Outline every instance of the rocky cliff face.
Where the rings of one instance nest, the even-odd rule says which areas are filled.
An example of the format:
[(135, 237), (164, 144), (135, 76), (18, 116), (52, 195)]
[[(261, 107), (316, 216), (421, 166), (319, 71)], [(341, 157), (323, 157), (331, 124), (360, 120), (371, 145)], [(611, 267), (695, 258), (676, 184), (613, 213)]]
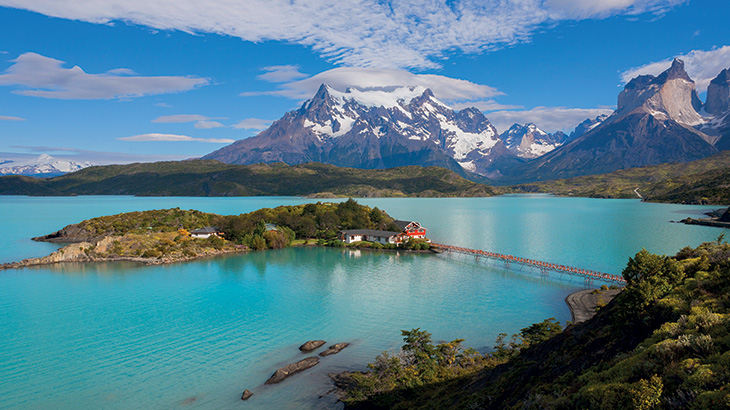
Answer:
[(684, 64), (680, 59), (675, 59), (670, 68), (658, 76), (645, 75), (634, 78), (626, 85), (624, 90), (619, 94), (617, 109), (614, 115), (619, 117), (636, 112), (649, 113), (661, 120), (671, 119), (684, 125), (694, 126), (706, 122), (698, 112), (703, 107), (696, 91), (694, 81), (689, 77), (684, 68)]
[(730, 69), (724, 69), (717, 77), (710, 82), (707, 92), (707, 100), (704, 108), (707, 113), (713, 115), (719, 115), (727, 112), (730, 108)]
[(405, 87), (392, 90), (362, 90), (352, 89), (341, 92), (323, 84), (314, 97), (306, 102), (297, 110), (288, 113), (269, 128), (256, 136), (238, 141), (202, 158), (237, 164), (247, 164), (281, 162), (296, 164), (313, 161), (358, 168), (387, 168), (406, 165), (443, 166), (465, 175), (466, 171), (488, 176), (499, 175), (501, 166), (519, 162), (518, 158), (507, 149), (499, 138), (496, 129), (480, 111), (474, 108), (455, 111), (436, 99), (431, 91), (422, 87)]

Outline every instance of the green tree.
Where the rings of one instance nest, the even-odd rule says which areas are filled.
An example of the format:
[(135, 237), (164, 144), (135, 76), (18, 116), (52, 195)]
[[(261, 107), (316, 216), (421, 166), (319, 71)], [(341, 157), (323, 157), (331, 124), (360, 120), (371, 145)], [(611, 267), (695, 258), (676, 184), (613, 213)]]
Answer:
[(626, 296), (621, 299), (631, 308), (642, 308), (665, 295), (684, 278), (684, 271), (675, 259), (654, 254), (643, 249), (630, 259), (622, 273), (627, 282)]

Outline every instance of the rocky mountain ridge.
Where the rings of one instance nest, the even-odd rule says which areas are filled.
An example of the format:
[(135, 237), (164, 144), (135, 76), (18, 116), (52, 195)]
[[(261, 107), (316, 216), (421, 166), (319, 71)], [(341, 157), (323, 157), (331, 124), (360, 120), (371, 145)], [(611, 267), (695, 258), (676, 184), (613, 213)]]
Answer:
[[(617, 109), (613, 114), (591, 129), (560, 147), (530, 162), (518, 165), (505, 171), (510, 182), (534, 181), (604, 173), (620, 169), (671, 162), (685, 162), (704, 158), (730, 146), (730, 128), (728, 112), (710, 115), (699, 98), (693, 81), (686, 72), (682, 60), (675, 59), (670, 68), (658, 76), (646, 75), (639, 76), (629, 81), (618, 97)], [(717, 112), (728, 105), (728, 72), (724, 70), (714, 81), (713, 93), (707, 92), (711, 111)]]
[(540, 129), (533, 123), (527, 123), (523, 125), (517, 124), (512, 125), (509, 129), (500, 135), (500, 137), (507, 148), (517, 156), (526, 159), (532, 159), (543, 155), (551, 151), (564, 144), (570, 137), (561, 131), (551, 134)]
[(297, 110), (290, 112), (256, 136), (239, 141), (203, 157), (233, 164), (246, 164), (284, 162), (290, 165), (314, 161), (355, 168), (388, 168), (407, 165), (442, 166), (464, 175), (468, 172), (489, 176), (499, 175), (501, 166), (514, 164), (522, 161), (505, 147), (496, 129), (478, 108), (471, 108), (455, 111), (434, 97), (431, 90), (421, 87), (404, 87), (386, 90), (368, 90), (350, 89), (342, 93), (323, 83), (314, 97), (306, 102)]

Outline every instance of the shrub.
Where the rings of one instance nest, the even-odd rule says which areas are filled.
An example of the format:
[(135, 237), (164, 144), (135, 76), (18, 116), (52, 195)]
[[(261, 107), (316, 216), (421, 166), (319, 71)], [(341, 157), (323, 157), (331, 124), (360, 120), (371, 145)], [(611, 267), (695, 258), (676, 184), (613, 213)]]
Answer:
[(141, 256), (144, 258), (157, 258), (161, 256), (163, 254), (159, 251), (154, 249), (150, 249), (143, 252)]

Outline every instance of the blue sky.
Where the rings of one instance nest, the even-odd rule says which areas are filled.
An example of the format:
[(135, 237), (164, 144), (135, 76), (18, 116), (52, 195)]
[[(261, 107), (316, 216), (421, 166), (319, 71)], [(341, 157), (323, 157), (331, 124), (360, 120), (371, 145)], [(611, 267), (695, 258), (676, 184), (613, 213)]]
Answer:
[(250, 137), (312, 95), (322, 81), (339, 88), (426, 84), (438, 98), (456, 108), (475, 106), (483, 110), (501, 133), (514, 122), (534, 122), (546, 131), (569, 130), (583, 119), (613, 110), (618, 92), (630, 77), (643, 73), (659, 74), (676, 56), (682, 57), (702, 96), (708, 82), (723, 68), (730, 67), (730, 2), (714, 0), (505, 0), (498, 1), (374, 0), (269, 0), (213, 1), (199, 0), (66, 0), (0, 0), (0, 159), (49, 153), (55, 156), (105, 163), (198, 157), (238, 139)]

